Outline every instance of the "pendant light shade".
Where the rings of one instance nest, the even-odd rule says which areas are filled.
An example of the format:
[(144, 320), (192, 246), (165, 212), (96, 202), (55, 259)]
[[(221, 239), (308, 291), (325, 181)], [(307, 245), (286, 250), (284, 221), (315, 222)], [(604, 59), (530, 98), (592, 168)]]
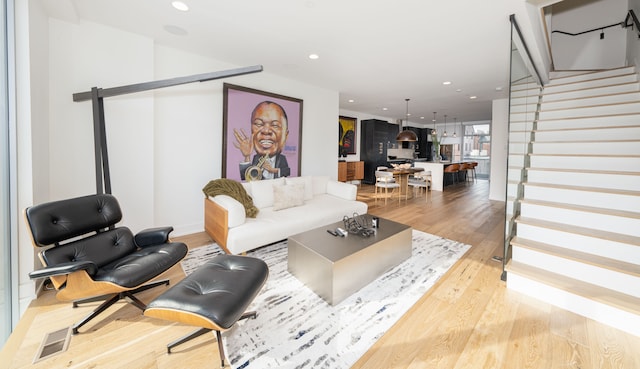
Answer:
[(445, 129), (443, 135), (443, 137), (447, 137), (448, 136), (446, 128), (447, 128), (447, 116), (446, 114), (444, 115)]
[(437, 135), (436, 124), (436, 112), (433, 112), (434, 116), (433, 121), (432, 119), (433, 123), (433, 127), (434, 127), (432, 131), (432, 135)]
[[(396, 141), (407, 142), (416, 142), (417, 140), (417, 135), (412, 130), (404, 129), (396, 136)], [(409, 114), (409, 110), (408, 106), (409, 102), (409, 98), (405, 99), (406, 103), (406, 119), (408, 125)]]

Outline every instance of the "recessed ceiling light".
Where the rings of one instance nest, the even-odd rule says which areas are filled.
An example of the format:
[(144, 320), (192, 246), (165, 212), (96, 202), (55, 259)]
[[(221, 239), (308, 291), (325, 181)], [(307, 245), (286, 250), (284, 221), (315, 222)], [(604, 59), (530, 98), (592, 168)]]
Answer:
[(474, 95), (475, 96), (471, 96), (468, 98), (472, 99), (476, 99), (478, 97)]
[(446, 81), (441, 84), (445, 85), (451, 85), (452, 82), (448, 81)]
[(463, 90), (461, 89), (456, 89), (456, 92), (460, 92)]
[(353, 103), (355, 101), (353, 99), (349, 99), (348, 101), (349, 103)]
[(383, 111), (387, 111), (389, 109), (385, 107), (382, 108)]
[(307, 57), (309, 57), (309, 59), (315, 60), (319, 58), (319, 55), (315, 54), (311, 54)]
[(171, 5), (176, 9), (182, 11), (188, 11), (189, 9), (189, 8), (184, 2), (180, 1), (172, 1)]
[(497, 91), (502, 91), (503, 88), (500, 86), (499, 86), (494, 89)]

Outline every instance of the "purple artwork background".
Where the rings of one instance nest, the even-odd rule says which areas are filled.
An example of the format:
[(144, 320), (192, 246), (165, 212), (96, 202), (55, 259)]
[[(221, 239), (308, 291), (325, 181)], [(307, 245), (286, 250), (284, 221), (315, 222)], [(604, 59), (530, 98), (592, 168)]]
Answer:
[[(227, 100), (226, 130), (225, 143), (223, 147), (227, 150), (223, 155), (226, 161), (226, 173), (223, 173), (223, 177), (240, 181), (239, 164), (244, 158), (239, 149), (234, 146), (235, 141), (234, 129), (242, 130), (249, 137), (251, 133), (251, 114), (256, 105), (264, 101), (272, 101), (281, 105), (287, 114), (289, 132), (282, 153), (286, 158), (291, 171), (290, 176), (299, 176), (300, 171), (299, 164), (301, 120), (300, 114), (301, 108), (301, 101), (294, 101), (256, 92), (252, 92), (234, 88), (229, 86), (227, 90)], [(256, 154), (252, 151), (251, 158)]]

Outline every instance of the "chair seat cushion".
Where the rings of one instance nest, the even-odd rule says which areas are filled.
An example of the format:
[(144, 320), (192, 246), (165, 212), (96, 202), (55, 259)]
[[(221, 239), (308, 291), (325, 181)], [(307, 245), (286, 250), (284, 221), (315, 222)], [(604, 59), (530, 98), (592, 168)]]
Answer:
[(257, 295), (268, 278), (268, 267), (263, 260), (250, 257), (224, 254), (216, 256), (200, 267), (194, 272), (149, 303), (146, 309), (167, 309), (181, 311), (202, 316), (224, 329), (230, 328), (240, 318)]
[(394, 183), (377, 182), (376, 185), (377, 187), (388, 188), (396, 188), (400, 187), (400, 184), (394, 182)]
[(94, 277), (95, 281), (111, 282), (118, 285), (129, 288), (133, 288), (143, 284), (161, 274), (180, 261), (186, 254), (188, 249), (184, 243), (166, 243), (157, 245), (144, 247), (113, 262), (100, 267)]

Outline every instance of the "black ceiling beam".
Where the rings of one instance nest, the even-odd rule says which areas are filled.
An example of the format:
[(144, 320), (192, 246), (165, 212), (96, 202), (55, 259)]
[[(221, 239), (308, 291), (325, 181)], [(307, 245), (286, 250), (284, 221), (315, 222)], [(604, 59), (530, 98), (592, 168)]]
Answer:
[[(121, 95), (168, 87), (184, 84), (198, 82), (204, 82), (222, 78), (260, 72), (264, 69), (260, 64), (255, 66), (246, 67), (216, 72), (206, 73), (188, 76), (148, 82), (103, 89), (98, 89), (98, 97), (102, 98)], [(93, 96), (92, 91), (73, 93), (73, 101), (77, 102), (91, 100)]]

